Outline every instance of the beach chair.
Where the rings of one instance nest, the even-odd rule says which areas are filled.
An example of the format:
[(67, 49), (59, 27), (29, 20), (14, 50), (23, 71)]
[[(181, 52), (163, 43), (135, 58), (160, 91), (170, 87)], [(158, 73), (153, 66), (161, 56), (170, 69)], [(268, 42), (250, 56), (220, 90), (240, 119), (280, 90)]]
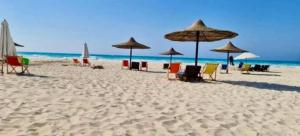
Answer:
[(144, 70), (147, 71), (148, 71), (148, 63), (146, 61), (142, 61), (141, 64), (140, 70), (146, 69)]
[(241, 70), (244, 63), (242, 62), (240, 62), (238, 66), (238, 70)]
[(91, 64), (87, 58), (83, 58), (83, 61), (82, 66), (90, 66)]
[(268, 72), (270, 67), (270, 65), (262, 65), (262, 71), (264, 72)]
[(163, 69), (168, 69), (169, 67), (169, 63), (164, 63), (163, 65)]
[(256, 71), (262, 71), (262, 66), (257, 64), (255, 64), (252, 70), (251, 68), (249, 71), (253, 71), (251, 70)]
[(29, 74), (30, 73), (29, 70), (29, 66), (30, 60), (27, 58), (22, 58), (22, 62), (24, 70), (23, 68), (23, 72), (27, 72)]
[(77, 65), (80, 66), (81, 65), (80, 61), (78, 59), (74, 58), (73, 59), (73, 63), (76, 67)]
[(138, 62), (132, 62), (131, 65), (131, 69), (134, 69), (139, 71), (140, 69), (139, 70), (140, 66), (140, 63)]
[(181, 63), (171, 63), (167, 73), (167, 77), (169, 80), (173, 78), (170, 78), (170, 74), (175, 74), (175, 79), (178, 79), (178, 77), (177, 73), (180, 71), (181, 67)]
[(241, 69), (241, 73), (242, 73), (246, 72), (248, 75), (251, 67), (251, 65), (249, 64), (243, 64), (242, 68)]
[(200, 76), (201, 66), (187, 65), (185, 71), (183, 72), (178, 73), (178, 76), (181, 81), (193, 81), (197, 80), (198, 81), (202, 80), (202, 77)]
[(226, 64), (222, 64), (221, 67), (220, 73), (221, 72), (225, 71), (226, 73), (228, 65)]
[(128, 60), (122, 60), (122, 62), (121, 69), (125, 68), (129, 68), (129, 64)]
[[(217, 64), (211, 63), (206, 63), (203, 70), (202, 74), (202, 78), (205, 74), (209, 75), (209, 78), (212, 80), (216, 80), (216, 76), (217, 72), (216, 73), (219, 64), (215, 63)], [(213, 76), (214, 74), (214, 78)]]
[(6, 62), (9, 67), (11, 67), (11, 71), (10, 72), (7, 68), (8, 73), (17, 73), (16, 68), (18, 67), (22, 67), (22, 72), (20, 73), (23, 73), (23, 67), (22, 60), (22, 56), (6, 56)]

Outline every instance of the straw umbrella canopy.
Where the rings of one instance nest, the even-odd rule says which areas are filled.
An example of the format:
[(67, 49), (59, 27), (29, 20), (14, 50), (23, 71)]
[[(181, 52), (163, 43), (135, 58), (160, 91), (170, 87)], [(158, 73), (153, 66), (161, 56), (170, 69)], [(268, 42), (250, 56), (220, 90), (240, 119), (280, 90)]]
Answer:
[(113, 45), (112, 46), (117, 48), (124, 49), (130, 49), (130, 66), (129, 68), (131, 69), (132, 51), (132, 49), (149, 49), (151, 48), (143, 44), (139, 43), (132, 37), (126, 42), (125, 42)]
[(228, 42), (226, 45), (215, 49), (213, 49), (210, 51), (225, 53), (227, 53), (227, 66), (226, 73), (228, 73), (229, 56), (229, 53), (241, 53), (246, 52), (248, 51), (239, 48), (234, 45), (233, 44), (232, 42)]
[[(2, 61), (4, 60), (7, 58), (4, 56), (16, 56), (16, 49), (12, 38), (9, 30), (9, 26), (7, 21), (5, 20), (1, 23), (1, 27), (0, 42), (0, 58)], [(3, 62), (2, 62), (2, 66), (0, 67), (2, 67), (1, 71), (3, 74)], [(8, 65), (7, 67), (7, 73), (8, 71)]]
[(195, 41), (196, 43), (195, 62), (195, 66), (197, 66), (198, 58), (198, 46), (200, 41), (207, 42), (211, 42), (220, 40), (225, 39), (233, 38), (237, 36), (238, 35), (237, 33), (225, 30), (221, 30), (208, 27), (204, 24), (202, 20), (199, 20), (193, 24), (192, 25), (192, 26), (184, 30), (180, 31), (178, 31), (166, 34), (165, 37), (167, 39), (174, 41), (179, 41), (183, 42), (188, 41)]
[(89, 56), (89, 52), (88, 47), (86, 42), (84, 45), (84, 49), (82, 54), (82, 58), (89, 58), (90, 54)]
[(172, 62), (172, 56), (175, 55), (184, 55), (182, 53), (178, 52), (173, 48), (168, 49), (170, 50), (160, 53), (162, 55), (170, 55), (170, 65)]
[(240, 60), (245, 59), (247, 62), (247, 59), (257, 58), (261, 56), (259, 56), (249, 52), (244, 52), (246, 53), (243, 53), (233, 59)]

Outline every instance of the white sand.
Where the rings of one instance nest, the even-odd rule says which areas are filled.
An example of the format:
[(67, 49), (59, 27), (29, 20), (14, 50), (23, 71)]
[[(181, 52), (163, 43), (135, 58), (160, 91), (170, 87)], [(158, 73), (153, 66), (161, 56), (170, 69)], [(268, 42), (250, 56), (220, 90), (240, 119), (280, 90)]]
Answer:
[(119, 62), (96, 62), (106, 69), (96, 70), (86, 67), (62, 66), (63, 62), (34, 62), (30, 69), (34, 76), (18, 76), (13, 74), (0, 76), (0, 135), (6, 136), (13, 135), (109, 135), (140, 135), (144, 136), (165, 135), (174, 135), (229, 136), (233, 135), (238, 136), (300, 136), (300, 68), (270, 68), (276, 72), (264, 73), (258, 72), (247, 75), (235, 71), (228, 75), (218, 73), (217, 82), (193, 83), (178, 81), (170, 81), (166, 79), (166, 73), (161, 68), (163, 64), (155, 63), (150, 63), (149, 72), (144, 72), (121, 70)]

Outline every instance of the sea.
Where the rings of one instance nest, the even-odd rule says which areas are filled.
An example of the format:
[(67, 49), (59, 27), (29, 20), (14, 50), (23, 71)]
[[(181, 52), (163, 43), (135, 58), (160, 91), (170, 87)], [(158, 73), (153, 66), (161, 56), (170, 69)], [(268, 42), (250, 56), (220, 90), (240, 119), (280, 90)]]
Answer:
[[(18, 52), (18, 55), (21, 55), (25, 57), (39, 59), (45, 59), (58, 60), (65, 59), (80, 58), (82, 54), (72, 53), (58, 53), (38, 52)], [(249, 64), (253, 64), (270, 65), (274, 67), (300, 67), (300, 61), (285, 61), (273, 60), (253, 59), (249, 59), (247, 60), (236, 60), (233, 62), (237, 65), (241, 62), (247, 63)], [(128, 55), (115, 55), (95, 54), (90, 54), (90, 59), (94, 60), (111, 61), (118, 61), (126, 59), (130, 59)], [(133, 61), (141, 61), (164, 62), (169, 62), (170, 58), (169, 56), (134, 56), (132, 57)], [(200, 64), (209, 63), (215, 63), (226, 64), (226, 59), (220, 58), (217, 59), (213, 58), (199, 58), (198, 60)], [(189, 64), (193, 64), (194, 62), (194, 58), (190, 57), (180, 57), (174, 56), (172, 60), (174, 62), (180, 62)]]

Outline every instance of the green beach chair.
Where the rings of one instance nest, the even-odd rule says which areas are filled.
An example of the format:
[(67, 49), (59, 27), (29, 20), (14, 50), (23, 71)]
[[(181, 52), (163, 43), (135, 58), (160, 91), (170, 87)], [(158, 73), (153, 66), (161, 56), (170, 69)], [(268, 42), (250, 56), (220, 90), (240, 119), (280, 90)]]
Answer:
[(27, 70), (27, 73), (31, 73), (29, 71), (29, 66), (30, 60), (27, 58), (22, 58), (22, 62), (24, 70), (23, 68), (23, 72), (26, 72)]

